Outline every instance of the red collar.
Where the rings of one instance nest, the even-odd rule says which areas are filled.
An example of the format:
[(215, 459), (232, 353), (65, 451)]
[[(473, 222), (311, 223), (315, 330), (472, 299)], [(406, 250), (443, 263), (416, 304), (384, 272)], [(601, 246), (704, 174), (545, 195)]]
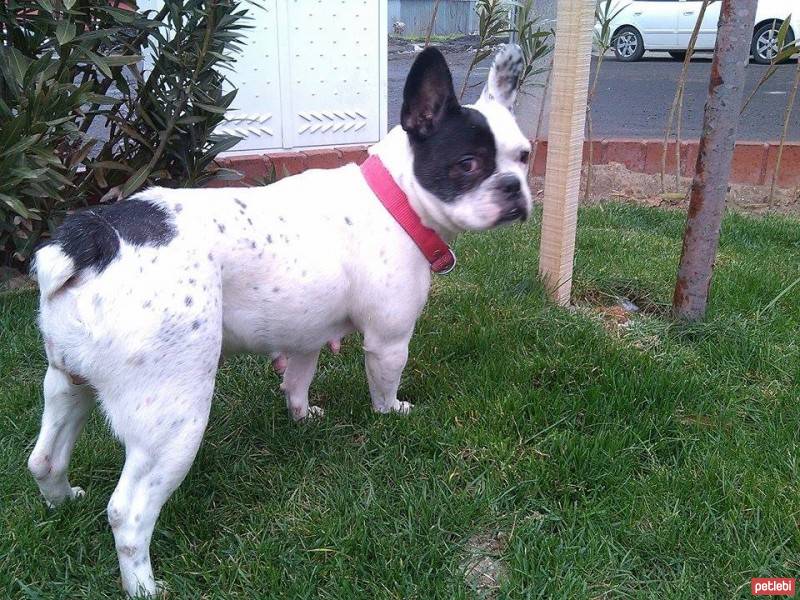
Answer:
[(377, 155), (371, 155), (360, 166), (361, 171), (369, 186), (387, 210), (413, 240), (430, 264), (432, 272), (443, 274), (449, 273), (454, 268), (456, 261), (455, 255), (442, 238), (433, 230), (425, 226), (410, 204), (407, 197), (394, 180)]

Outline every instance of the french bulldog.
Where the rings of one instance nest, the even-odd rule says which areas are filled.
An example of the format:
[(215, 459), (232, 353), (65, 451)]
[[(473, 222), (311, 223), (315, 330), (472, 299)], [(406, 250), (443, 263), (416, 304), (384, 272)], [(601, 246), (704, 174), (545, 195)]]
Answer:
[(479, 101), (462, 107), (455, 94), (449, 69), (440, 51), (430, 47), (418, 54), (405, 83), (400, 124), (372, 147), (366, 163), (327, 170), (310, 170), (265, 187), (213, 189), (149, 189), (116, 204), (91, 208), (71, 215), (35, 255), (34, 272), (40, 288), (40, 323), (48, 364), (41, 431), (27, 463), (44, 497), (52, 506), (85, 493), (69, 483), (67, 471), (73, 446), (94, 405), (98, 402), (125, 451), (125, 464), (106, 511), (114, 536), (124, 590), (130, 595), (154, 596), (160, 591), (151, 567), (149, 544), (161, 508), (189, 471), (206, 428), (220, 357), (243, 352), (267, 355), (285, 369), (282, 386), (290, 415), (297, 420), (323, 416), (322, 408), (309, 405), (308, 393), (321, 348), (355, 331), (361, 332), (372, 407), (378, 413), (407, 413), (413, 406), (396, 397), (413, 330), (427, 299), (432, 272), (451, 270), (455, 259), (448, 245), (461, 231), (488, 229), (529, 216), (531, 197), (526, 176), (530, 145), (514, 120), (513, 108), (523, 65), (522, 50), (510, 44), (497, 53)]

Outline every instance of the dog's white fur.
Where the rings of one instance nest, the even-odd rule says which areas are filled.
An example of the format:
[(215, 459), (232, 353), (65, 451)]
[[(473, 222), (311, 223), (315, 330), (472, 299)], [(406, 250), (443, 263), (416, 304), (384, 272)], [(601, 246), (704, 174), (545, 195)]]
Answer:
[[(206, 427), (219, 356), (239, 351), (287, 357), (283, 386), (290, 415), (298, 420), (323, 412), (307, 402), (320, 348), (358, 329), (362, 334), (372, 407), (377, 413), (407, 412), (412, 406), (396, 397), (414, 326), (428, 297), (430, 266), (412, 240), (373, 195), (355, 164), (331, 170), (312, 170), (265, 187), (245, 189), (151, 189), (140, 196), (164, 208), (173, 217), (177, 236), (166, 246), (133, 246), (122, 241), (119, 255), (99, 274), (90, 269), (76, 274), (72, 260), (56, 245), (46, 246), (36, 254), (36, 270), (41, 292), (40, 323), (49, 364), (44, 384), (45, 407), (40, 435), (28, 463), (46, 500), (53, 505), (83, 493), (68, 482), (67, 471), (71, 449), (97, 398), (126, 452), (125, 466), (108, 506), (125, 590), (130, 594), (158, 592), (149, 557), (149, 542), (161, 507), (187, 474)], [(459, 202), (444, 204), (420, 186), (412, 170), (413, 156), (406, 133), (398, 127), (373, 147), (425, 223), (450, 241), (459, 231), (490, 228), (502, 210), (488, 182)], [(530, 146), (509, 112), (515, 98), (492, 96), (492, 74), (487, 90), (474, 107), (485, 115), (497, 143), (497, 172), (518, 174), (529, 212), (530, 200), (525, 169), (517, 157)]]

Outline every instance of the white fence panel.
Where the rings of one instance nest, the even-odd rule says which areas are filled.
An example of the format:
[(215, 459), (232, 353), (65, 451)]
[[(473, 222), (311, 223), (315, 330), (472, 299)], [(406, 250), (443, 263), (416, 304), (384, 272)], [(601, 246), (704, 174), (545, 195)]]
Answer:
[[(385, 135), (387, 127), (387, 0), (260, 0), (261, 8), (250, 6), (246, 45), (237, 59), (234, 72), (225, 71), (229, 81), (226, 91), (236, 87), (238, 92), (231, 108), (216, 132), (236, 135), (243, 138), (228, 155), (260, 151), (309, 148), (333, 145), (369, 144), (379, 141)], [(139, 7), (158, 10), (163, 4), (160, 0), (140, 0)]]
[(271, 0), (263, 3), (266, 10), (251, 9), (254, 28), (248, 31), (248, 42), (237, 62), (236, 72), (229, 75), (231, 82), (239, 91), (220, 131), (244, 136), (232, 153), (338, 145), (375, 143), (386, 133), (386, 92), (387, 58), (386, 0)]
[(284, 143), (281, 113), (279, 34), (277, 0), (261, 0), (262, 10), (250, 7), (250, 14), (255, 18), (250, 23), (254, 28), (247, 30), (247, 43), (242, 54), (237, 59), (235, 72), (225, 73), (233, 86), (239, 90), (232, 106), (226, 115), (226, 123), (217, 128), (216, 132), (239, 136), (244, 139), (236, 146), (236, 150), (249, 150), (282, 148)]

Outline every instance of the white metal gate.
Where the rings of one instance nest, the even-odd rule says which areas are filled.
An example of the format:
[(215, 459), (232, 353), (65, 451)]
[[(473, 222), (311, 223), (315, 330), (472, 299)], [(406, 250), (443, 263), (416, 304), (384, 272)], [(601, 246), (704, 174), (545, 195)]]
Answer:
[(261, 0), (264, 11), (253, 7), (249, 12), (253, 19), (243, 54), (238, 57), (235, 72), (228, 75), (238, 93), (223, 125), (216, 131), (242, 136), (243, 140), (233, 150), (233, 154), (267, 150), (303, 148), (319, 146), (374, 143), (386, 134), (387, 54), (386, 0)]

